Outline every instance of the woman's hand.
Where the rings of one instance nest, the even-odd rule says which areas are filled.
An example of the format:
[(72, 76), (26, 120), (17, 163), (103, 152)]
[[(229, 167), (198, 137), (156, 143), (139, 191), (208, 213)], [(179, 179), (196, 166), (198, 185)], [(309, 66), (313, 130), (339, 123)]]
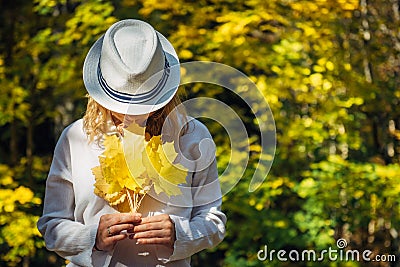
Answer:
[(165, 214), (158, 215), (147, 217), (142, 219), (139, 225), (134, 226), (134, 233), (133, 238), (135, 238), (138, 244), (161, 244), (173, 248), (175, 240), (175, 226), (169, 215)]
[(138, 225), (141, 221), (141, 213), (117, 213), (115, 214), (110, 214), (102, 215), (100, 219), (98, 228), (96, 238), (95, 248), (99, 250), (108, 251), (112, 250), (117, 242), (122, 240), (126, 238), (127, 236), (126, 232), (121, 234), (122, 231), (129, 231), (133, 230), (135, 225)]

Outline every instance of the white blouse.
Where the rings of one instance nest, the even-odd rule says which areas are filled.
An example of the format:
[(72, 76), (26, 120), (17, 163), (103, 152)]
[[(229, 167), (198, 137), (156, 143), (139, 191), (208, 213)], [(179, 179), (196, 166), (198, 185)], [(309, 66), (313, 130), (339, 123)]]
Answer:
[(45, 246), (71, 262), (66, 266), (190, 266), (190, 256), (202, 250), (215, 246), (224, 238), (226, 217), (221, 211), (221, 192), (219, 183), (215, 157), (215, 147), (210, 134), (205, 126), (196, 120), (190, 120), (188, 132), (180, 138), (179, 142), (175, 142), (175, 146), (179, 145), (178, 157), (182, 158), (180, 163), (191, 170), (186, 177), (187, 185), (180, 187), (183, 194), (178, 196), (168, 198), (162, 194), (158, 195), (152, 190), (145, 196), (139, 210), (143, 217), (164, 213), (169, 214), (175, 225), (176, 239), (173, 250), (162, 245), (137, 245), (135, 240), (128, 239), (118, 242), (113, 251), (107, 252), (93, 250), (100, 217), (104, 214), (117, 213), (106, 201), (94, 194), (94, 185), (95, 179), (91, 171), (92, 168), (99, 165), (98, 157), (104, 150), (94, 143), (89, 143), (83, 128), (82, 119), (73, 123), (64, 130), (56, 146), (53, 159), (47, 180), (43, 214), (37, 225), (45, 240)]

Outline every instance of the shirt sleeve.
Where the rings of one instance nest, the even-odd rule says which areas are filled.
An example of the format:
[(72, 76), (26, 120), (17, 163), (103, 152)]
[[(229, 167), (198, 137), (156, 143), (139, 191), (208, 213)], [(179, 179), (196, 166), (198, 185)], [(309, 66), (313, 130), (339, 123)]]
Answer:
[(37, 224), (39, 230), (43, 236), (46, 244), (47, 249), (55, 252), (64, 258), (80, 266), (92, 266), (91, 256), (93, 247), (95, 242), (98, 224), (86, 225), (75, 221), (74, 216), (75, 201), (74, 200), (74, 192), (70, 169), (71, 164), (70, 155), (70, 147), (64, 131), (59, 140), (56, 146), (52, 163), (46, 183), (46, 188), (43, 214)]
[(173, 253), (169, 259), (171, 261), (187, 258), (204, 249), (211, 248), (217, 245), (223, 240), (225, 233), (226, 216), (221, 211), (221, 193), (217, 171), (216, 161), (214, 160), (208, 168), (202, 171), (195, 173), (193, 177), (192, 188), (193, 205), (191, 218), (185, 218), (174, 215), (170, 215), (175, 225), (176, 239)]

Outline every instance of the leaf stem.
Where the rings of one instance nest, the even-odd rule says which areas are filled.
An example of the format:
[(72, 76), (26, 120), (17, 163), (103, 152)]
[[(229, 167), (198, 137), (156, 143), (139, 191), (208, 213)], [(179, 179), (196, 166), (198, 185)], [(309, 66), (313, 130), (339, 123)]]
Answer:
[(133, 203), (131, 195), (129, 191), (130, 190), (126, 188), (127, 195), (129, 200), (129, 204), (131, 212), (131, 213), (136, 212), (134, 203)]
[(145, 192), (140, 198), (137, 204), (138, 209), (139, 207), (141, 204), (141, 203), (145, 196), (147, 192)]

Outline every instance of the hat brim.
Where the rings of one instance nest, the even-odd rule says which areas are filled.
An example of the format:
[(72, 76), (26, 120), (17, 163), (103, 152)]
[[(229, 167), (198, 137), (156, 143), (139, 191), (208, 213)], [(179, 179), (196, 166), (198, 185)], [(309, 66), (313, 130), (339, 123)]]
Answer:
[(164, 87), (160, 90), (158, 94), (149, 99), (136, 103), (134, 95), (131, 102), (121, 102), (110, 97), (101, 87), (98, 76), (98, 68), (104, 36), (98, 39), (93, 45), (89, 51), (85, 59), (83, 69), (83, 78), (86, 89), (91, 97), (98, 103), (109, 110), (123, 114), (132, 115), (137, 115), (148, 114), (165, 106), (175, 95), (178, 89), (180, 81), (180, 69), (179, 60), (175, 50), (170, 42), (160, 33), (156, 31), (158, 37), (170, 66), (169, 68), (170, 72)]

